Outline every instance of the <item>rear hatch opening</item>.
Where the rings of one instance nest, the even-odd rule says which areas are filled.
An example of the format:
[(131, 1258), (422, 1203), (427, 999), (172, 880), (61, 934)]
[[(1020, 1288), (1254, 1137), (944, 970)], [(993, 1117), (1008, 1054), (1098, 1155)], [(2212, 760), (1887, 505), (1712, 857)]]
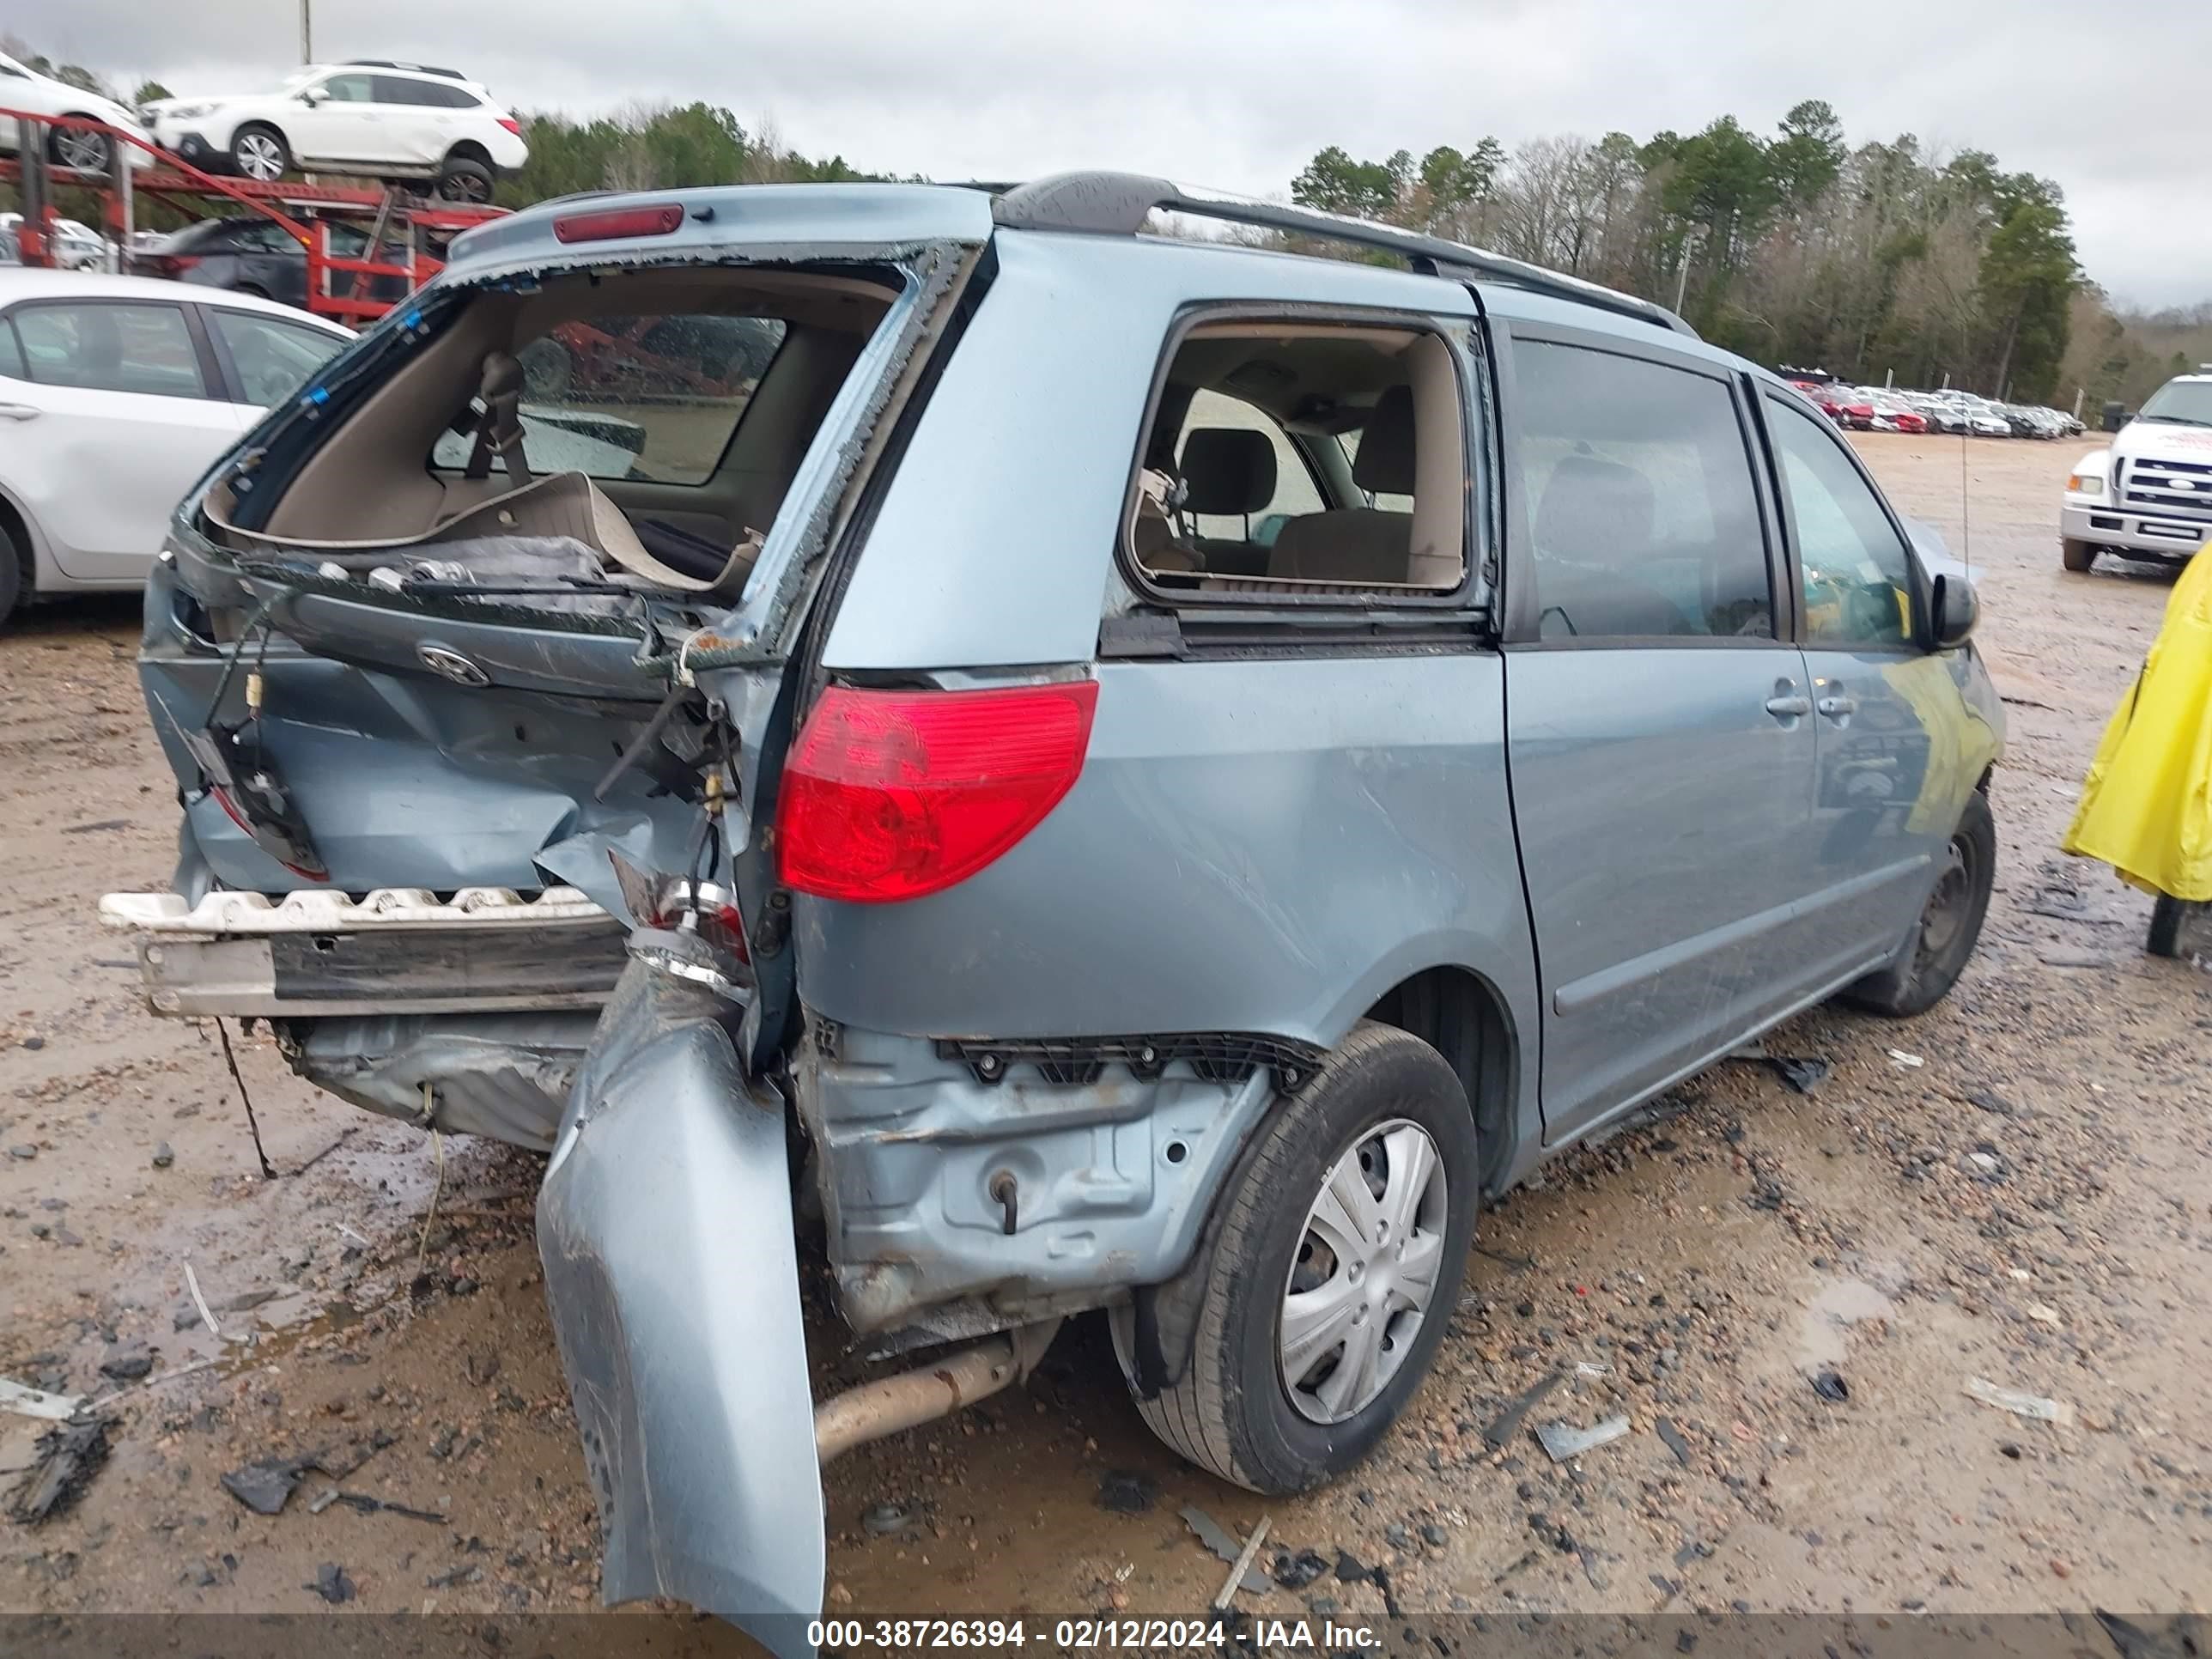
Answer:
[[(717, 702), (693, 695), (691, 641), (708, 643), (720, 663), (778, 660), (781, 634), (864, 449), (893, 356), (883, 338), (920, 320), (931, 261), (588, 269), (435, 291), (265, 425), (189, 505), (149, 598), (143, 677), (157, 727), (185, 794), (188, 829), (179, 890), (190, 902), (215, 890), (504, 888), (528, 894), (575, 878), (540, 854), (592, 835), (650, 870), (649, 848), (693, 830), (712, 758), (742, 741), (714, 729)], [(619, 894), (603, 851), (578, 884), (603, 902)], [(825, 422), (839, 428), (829, 453), (816, 453)], [(769, 579), (754, 581), (780, 525)], [(784, 514), (796, 489), (808, 510)]]
[[(747, 797), (773, 785), (783, 681), (817, 577), (979, 259), (988, 218), (939, 191), (946, 236), (800, 244), (696, 240), (718, 210), (695, 209), (684, 247), (568, 250), (537, 228), (538, 264), (472, 272), (465, 258), (269, 418), (184, 505), (149, 586), (140, 672), (157, 734), (177, 778), (185, 820), (173, 896), (115, 895), (106, 922), (135, 935), (155, 1012), (269, 1018), (306, 1076), (371, 1109), (545, 1147), (573, 1075), (578, 1022), (594, 1016), (619, 969), (622, 929), (686, 915), (750, 987), (744, 914), (776, 921)], [(238, 912), (235, 896), (335, 896), (334, 924), (310, 932)], [(793, 1004), (787, 957), (751, 1034), (761, 1061), (774, 1059)], [(860, 191), (836, 206), (911, 228), (913, 204)], [(581, 933), (544, 927), (548, 893), (599, 917)], [(462, 1076), (490, 1073), (507, 1096), (495, 1114)], [(741, 192), (746, 214), (781, 213), (764, 191)]]

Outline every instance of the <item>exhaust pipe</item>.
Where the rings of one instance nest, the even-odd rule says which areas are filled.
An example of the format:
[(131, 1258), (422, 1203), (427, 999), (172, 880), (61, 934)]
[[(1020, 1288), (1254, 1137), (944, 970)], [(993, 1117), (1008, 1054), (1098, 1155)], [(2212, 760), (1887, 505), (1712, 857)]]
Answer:
[(1060, 1322), (1056, 1319), (994, 1336), (924, 1367), (853, 1387), (819, 1404), (813, 1413), (818, 1462), (823, 1465), (860, 1445), (940, 1419), (998, 1392), (1025, 1376), (1044, 1352)]

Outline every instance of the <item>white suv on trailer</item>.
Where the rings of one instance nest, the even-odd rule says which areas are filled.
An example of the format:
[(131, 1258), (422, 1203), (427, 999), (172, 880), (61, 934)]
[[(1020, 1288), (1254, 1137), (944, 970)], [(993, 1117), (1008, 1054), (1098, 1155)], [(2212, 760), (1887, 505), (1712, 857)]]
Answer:
[[(0, 108), (38, 117), (76, 118), (100, 122), (142, 139), (147, 136), (131, 111), (114, 100), (42, 73), (0, 52)], [(55, 167), (79, 173), (105, 174), (111, 169), (114, 158), (114, 141), (109, 135), (88, 127), (45, 125), (40, 131), (48, 161)], [(15, 155), (20, 143), (18, 119), (0, 116), (0, 155)], [(148, 152), (133, 145), (126, 147), (131, 167), (144, 167), (151, 159)]]
[(498, 173), (522, 167), (529, 155), (519, 121), (481, 85), (451, 70), (385, 60), (359, 60), (300, 70), (273, 93), (157, 100), (145, 107), (156, 143), (198, 167), (229, 171), (262, 182), (274, 182), (295, 165), (313, 171), (432, 181), (439, 196), (457, 201), (488, 202)]

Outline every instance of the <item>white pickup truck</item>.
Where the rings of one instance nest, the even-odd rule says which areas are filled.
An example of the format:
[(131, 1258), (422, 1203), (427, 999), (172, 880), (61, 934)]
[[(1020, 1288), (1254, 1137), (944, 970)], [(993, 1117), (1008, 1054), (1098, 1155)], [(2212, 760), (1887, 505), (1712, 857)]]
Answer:
[(2062, 558), (2067, 571), (2087, 572), (2100, 550), (2130, 559), (2185, 562), (2212, 537), (2212, 364), (2197, 373), (2174, 377), (2153, 394), (2108, 446), (2083, 455), (2068, 480), (2061, 524)]

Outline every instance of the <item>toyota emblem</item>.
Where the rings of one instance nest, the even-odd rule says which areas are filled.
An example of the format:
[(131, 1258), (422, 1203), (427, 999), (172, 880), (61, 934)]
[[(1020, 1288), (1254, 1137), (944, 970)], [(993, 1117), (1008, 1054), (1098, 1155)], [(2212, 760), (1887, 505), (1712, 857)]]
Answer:
[(456, 684), (477, 689), (489, 684), (489, 676), (469, 658), (447, 647), (426, 643), (418, 645), (416, 654), (424, 666)]

